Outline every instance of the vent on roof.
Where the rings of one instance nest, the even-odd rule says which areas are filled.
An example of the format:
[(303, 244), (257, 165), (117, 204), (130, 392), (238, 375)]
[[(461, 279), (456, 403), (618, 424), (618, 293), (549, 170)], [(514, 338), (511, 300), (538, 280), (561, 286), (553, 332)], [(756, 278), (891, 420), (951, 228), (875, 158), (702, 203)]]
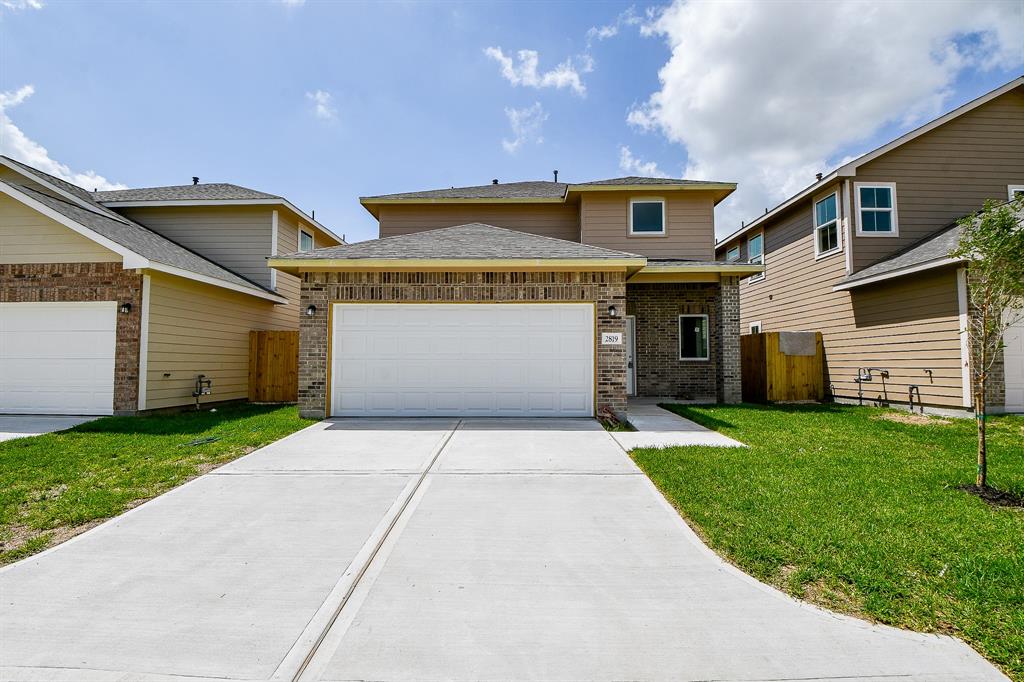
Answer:
[(193, 176), (192, 179), (192, 184), (194, 185), (198, 185), (199, 181), (199, 177), (195, 176)]
[(558, 173), (559, 171), (557, 169), (553, 171), (554, 178), (554, 182), (557, 183), (558, 181)]
[(498, 181), (498, 179), (493, 179), (492, 182), (492, 184), (496, 185), (499, 184)]
[(823, 174), (819, 172), (820, 173), (816, 173), (816, 179), (817, 181), (821, 181), (823, 176)]

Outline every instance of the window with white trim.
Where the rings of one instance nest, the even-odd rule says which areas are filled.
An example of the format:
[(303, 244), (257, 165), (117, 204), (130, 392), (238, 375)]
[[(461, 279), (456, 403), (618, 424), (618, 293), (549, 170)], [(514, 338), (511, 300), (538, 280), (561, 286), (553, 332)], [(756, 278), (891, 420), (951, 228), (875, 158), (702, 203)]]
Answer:
[(857, 233), (861, 236), (898, 236), (898, 225), (896, 207), (895, 184), (891, 183), (865, 184), (855, 183), (857, 208)]
[(704, 314), (696, 314), (694, 315), (680, 315), (678, 319), (679, 333), (679, 360), (709, 360), (708, 316)]
[[(748, 261), (753, 264), (764, 265), (764, 239), (763, 232), (752, 236), (747, 239), (747, 247)], [(765, 279), (765, 273), (763, 272), (750, 276), (747, 281), (754, 282)]]
[(303, 230), (299, 230), (299, 246), (298, 251), (303, 252), (314, 250), (314, 239), (312, 234)]
[(749, 333), (753, 334), (760, 333), (762, 329), (761, 321), (756, 322), (751, 322), (748, 327)]
[(838, 221), (838, 193), (835, 192), (814, 203), (813, 215), (814, 227), (815, 249), (816, 258), (839, 252), (841, 247)]
[(726, 254), (726, 262), (731, 262), (740, 260), (740, 248), (738, 245), (729, 249)]
[(1008, 185), (1008, 200), (1012, 201), (1024, 197), (1024, 185)]
[(632, 199), (629, 205), (629, 235), (665, 235), (665, 201), (661, 199)]

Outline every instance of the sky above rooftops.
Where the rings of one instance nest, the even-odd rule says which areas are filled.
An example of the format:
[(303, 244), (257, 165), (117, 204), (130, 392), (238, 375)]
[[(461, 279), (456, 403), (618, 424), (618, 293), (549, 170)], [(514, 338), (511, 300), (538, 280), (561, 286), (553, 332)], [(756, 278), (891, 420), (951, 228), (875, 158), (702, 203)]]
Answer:
[(352, 241), (376, 237), (375, 221), (358, 203), (359, 196), (551, 177), (554, 168), (565, 183), (634, 174), (738, 182), (739, 190), (716, 209), (717, 233), (724, 236), (841, 163), (1020, 75), (1024, 68), (1024, 4), (1018, 0), (914, 3), (819, 2), (559, 3), (415, 3), (301, 2), (145, 3), (0, 0), (0, 152), (91, 189), (187, 184), (194, 176), (282, 195)]

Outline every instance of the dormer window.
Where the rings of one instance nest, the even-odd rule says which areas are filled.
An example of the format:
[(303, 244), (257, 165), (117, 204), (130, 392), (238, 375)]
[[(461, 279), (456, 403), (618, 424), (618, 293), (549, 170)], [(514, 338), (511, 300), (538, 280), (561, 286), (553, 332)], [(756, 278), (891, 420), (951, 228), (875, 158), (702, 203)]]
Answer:
[(665, 234), (665, 202), (661, 199), (634, 199), (630, 201), (629, 224), (629, 231), (630, 235), (648, 236)]
[(299, 230), (299, 251), (302, 252), (310, 251), (314, 249), (314, 239), (312, 234), (303, 230)]

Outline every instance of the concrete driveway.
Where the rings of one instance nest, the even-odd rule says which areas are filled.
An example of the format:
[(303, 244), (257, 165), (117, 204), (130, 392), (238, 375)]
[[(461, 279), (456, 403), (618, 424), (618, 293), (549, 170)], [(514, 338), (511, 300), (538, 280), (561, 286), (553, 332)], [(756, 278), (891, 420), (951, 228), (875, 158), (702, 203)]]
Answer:
[(591, 420), (342, 420), (317, 424), (177, 489), (57, 548), (0, 571), (0, 680), (513, 680), (733, 680), (822, 679), (997, 680), (1005, 677), (957, 640), (873, 626), (798, 603), (725, 564), (702, 545), (613, 439)]
[(56, 431), (64, 430), (96, 419), (99, 417), (85, 416), (22, 415), (0, 415), (0, 442), (17, 438), (35, 436)]

